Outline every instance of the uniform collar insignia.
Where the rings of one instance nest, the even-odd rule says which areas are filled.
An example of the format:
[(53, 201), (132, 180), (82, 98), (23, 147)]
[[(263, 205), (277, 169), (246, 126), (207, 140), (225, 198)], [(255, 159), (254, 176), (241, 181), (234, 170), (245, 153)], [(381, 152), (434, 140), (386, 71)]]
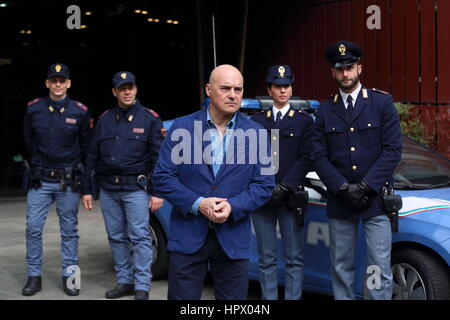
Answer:
[(333, 104), (336, 104), (338, 102), (339, 96), (337, 93), (334, 97), (333, 102)]
[(266, 114), (266, 118), (271, 118), (271, 114), (272, 114), (271, 110), (268, 110)]
[(363, 97), (364, 99), (368, 99), (368, 90), (365, 88), (363, 88), (362, 91)]
[(295, 110), (290, 110), (289, 113), (289, 117), (293, 118), (292, 117), (294, 116), (295, 112)]

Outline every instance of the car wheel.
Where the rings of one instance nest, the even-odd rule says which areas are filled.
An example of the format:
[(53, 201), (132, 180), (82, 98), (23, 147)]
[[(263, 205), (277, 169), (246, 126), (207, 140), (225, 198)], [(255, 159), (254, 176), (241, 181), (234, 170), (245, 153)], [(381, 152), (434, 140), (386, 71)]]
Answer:
[(159, 223), (153, 215), (150, 219), (150, 229), (152, 240), (152, 250), (153, 254), (152, 269), (153, 280), (158, 280), (163, 279), (167, 277), (168, 269), (168, 253), (166, 249), (167, 241), (163, 231)]
[(421, 250), (410, 248), (395, 250), (392, 256), (393, 288), (393, 300), (446, 300), (450, 299), (450, 288), (449, 269), (435, 258)]

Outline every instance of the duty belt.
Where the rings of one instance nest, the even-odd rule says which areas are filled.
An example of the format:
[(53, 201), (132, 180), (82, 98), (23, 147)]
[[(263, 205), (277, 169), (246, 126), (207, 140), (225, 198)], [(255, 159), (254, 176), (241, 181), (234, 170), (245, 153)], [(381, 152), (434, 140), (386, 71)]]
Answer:
[(51, 178), (57, 179), (59, 180), (64, 178), (64, 169), (53, 169), (43, 168), (42, 171), (42, 175), (46, 177)]
[(101, 177), (100, 175), (100, 179), (105, 182), (105, 181), (114, 185), (134, 184), (137, 184), (137, 179), (138, 175), (130, 176), (121, 176), (117, 175), (107, 176), (102, 175)]

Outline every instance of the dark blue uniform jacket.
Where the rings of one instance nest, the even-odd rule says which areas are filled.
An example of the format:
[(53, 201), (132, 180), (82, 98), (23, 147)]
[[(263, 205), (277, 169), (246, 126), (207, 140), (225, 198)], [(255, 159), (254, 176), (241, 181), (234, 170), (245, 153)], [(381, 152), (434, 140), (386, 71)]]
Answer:
[[(306, 113), (300, 110), (294, 110), (291, 108), (281, 121), (279, 127), (279, 151), (272, 150), (272, 155), (274, 161), (278, 160), (279, 169), (275, 177), (276, 183), (286, 182), (294, 192), (299, 185), (304, 185), (304, 178), (311, 168), (310, 158), (312, 151), (313, 142), (314, 122), (312, 117)], [(251, 119), (260, 124), (269, 131), (275, 128), (274, 116), (271, 110), (253, 115)], [(272, 145), (274, 137), (271, 137)]]
[[(31, 157), (31, 166), (35, 168), (40, 167), (50, 169), (60, 169), (68, 167), (75, 167), (79, 163), (84, 161), (87, 150), (89, 146), (89, 141), (91, 133), (92, 119), (87, 107), (80, 103), (71, 99), (67, 96), (64, 100), (57, 102), (52, 101), (49, 97), (35, 99), (29, 102), (25, 114), (23, 128), (25, 142)], [(43, 176), (42, 179), (50, 182), (54, 182), (59, 180)]]
[[(380, 206), (380, 197), (386, 182), (393, 183), (393, 173), (400, 160), (402, 147), (400, 123), (391, 95), (376, 89), (371, 90), (363, 87), (358, 96), (351, 119), (350, 120), (340, 94), (333, 96), (319, 107), (315, 123), (314, 150), (312, 159), (316, 171), (327, 187), (328, 197), (327, 213), (329, 218), (348, 219), (368, 218), (384, 214)], [(374, 198), (369, 209), (360, 214), (348, 209), (336, 195), (339, 188), (345, 182), (356, 183), (364, 179), (378, 195)]]
[[(82, 194), (93, 194), (91, 175), (94, 171), (101, 187), (110, 190), (124, 190), (131, 191), (143, 188), (133, 181), (138, 176), (143, 174), (151, 177), (154, 166), (157, 160), (160, 147), (163, 139), (162, 130), (162, 122), (159, 116), (152, 110), (144, 107), (138, 102), (126, 112), (117, 106), (108, 110), (100, 116), (94, 130), (92, 141), (87, 156), (85, 167), (86, 174)], [(113, 176), (121, 179), (131, 179), (128, 183), (115, 184)], [(148, 180), (148, 192), (152, 192), (151, 180)]]

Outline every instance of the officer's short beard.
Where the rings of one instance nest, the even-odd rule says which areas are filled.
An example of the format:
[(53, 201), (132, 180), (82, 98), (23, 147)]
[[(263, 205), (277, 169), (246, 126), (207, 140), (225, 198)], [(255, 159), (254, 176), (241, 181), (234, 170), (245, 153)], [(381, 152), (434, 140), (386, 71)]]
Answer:
[(358, 74), (355, 78), (351, 79), (345, 79), (347, 80), (351, 80), (351, 83), (347, 85), (344, 84), (344, 80), (338, 80), (336, 79), (340, 88), (345, 91), (350, 91), (356, 87), (359, 82), (360, 78)]

